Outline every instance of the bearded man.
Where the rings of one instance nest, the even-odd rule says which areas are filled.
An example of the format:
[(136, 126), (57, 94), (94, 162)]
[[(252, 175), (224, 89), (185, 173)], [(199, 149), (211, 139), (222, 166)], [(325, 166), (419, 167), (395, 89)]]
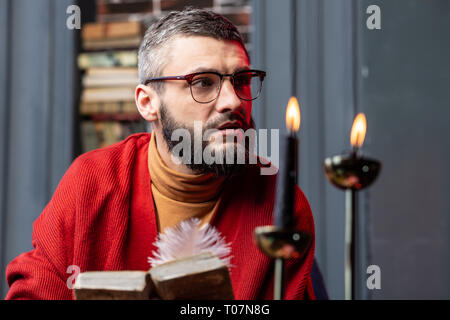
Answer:
[[(108, 147), (83, 154), (75, 160), (62, 179), (51, 200), (35, 223), (33, 233), (33, 250), (22, 254), (10, 263), (7, 269), (7, 277), (10, 288), (7, 299), (73, 299), (73, 294), (68, 285), (68, 266), (78, 266), (81, 272), (93, 270), (149, 270), (148, 259), (155, 250), (154, 241), (159, 233), (189, 218), (197, 218), (214, 226), (231, 246), (231, 278), (235, 299), (273, 299), (273, 262), (257, 248), (252, 239), (253, 230), (259, 226), (272, 224), (276, 179), (276, 175), (262, 175), (260, 163), (250, 163), (250, 148), (243, 137), (242, 132), (252, 127), (251, 111), (252, 101), (258, 97), (266, 72), (250, 68), (249, 56), (239, 33), (234, 25), (220, 15), (205, 10), (188, 9), (171, 13), (152, 25), (146, 32), (139, 51), (139, 74), (141, 84), (137, 86), (135, 93), (137, 108), (144, 119), (152, 123), (152, 132), (132, 135), (123, 141)], [(314, 299), (311, 276), (314, 254), (314, 224), (309, 204), (298, 186), (295, 197), (295, 221), (297, 229), (309, 235), (312, 240), (301, 259), (291, 259), (286, 262), (286, 299)], [(175, 151), (183, 133), (190, 138), (186, 148)], [(243, 156), (244, 162), (236, 161)]]

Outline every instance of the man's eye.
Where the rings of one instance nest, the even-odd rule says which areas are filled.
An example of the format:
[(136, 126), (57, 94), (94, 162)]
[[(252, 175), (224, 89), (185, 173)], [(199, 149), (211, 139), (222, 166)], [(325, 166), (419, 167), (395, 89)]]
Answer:
[(206, 88), (210, 87), (214, 85), (214, 81), (212, 79), (205, 77), (206, 78), (201, 78), (195, 79), (192, 83), (193, 86), (201, 88)]

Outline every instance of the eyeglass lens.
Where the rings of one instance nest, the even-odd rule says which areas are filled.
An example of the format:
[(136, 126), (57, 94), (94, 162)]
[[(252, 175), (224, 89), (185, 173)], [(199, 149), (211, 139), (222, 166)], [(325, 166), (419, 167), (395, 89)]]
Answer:
[[(206, 103), (215, 100), (218, 96), (220, 89), (220, 76), (213, 73), (205, 73), (196, 75), (192, 80), (191, 85), (191, 92), (193, 97), (197, 102)], [(242, 72), (244, 73), (239, 73), (234, 76), (234, 90), (238, 97), (244, 100), (252, 100), (258, 97), (260, 92), (262, 83), (260, 77), (255, 72)]]

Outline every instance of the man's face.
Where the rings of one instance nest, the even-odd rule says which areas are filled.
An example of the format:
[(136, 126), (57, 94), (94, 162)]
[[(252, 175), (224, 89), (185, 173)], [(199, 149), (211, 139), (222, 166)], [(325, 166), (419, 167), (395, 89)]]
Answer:
[[(227, 122), (244, 130), (249, 129), (251, 117), (251, 101), (241, 100), (236, 94), (229, 77), (225, 77), (222, 83), (220, 93), (216, 100), (209, 103), (203, 104), (196, 102), (191, 95), (189, 84), (184, 80), (165, 81), (163, 90), (160, 96), (161, 101), (160, 112), (160, 122), (164, 138), (170, 150), (179, 142), (171, 142), (171, 134), (176, 129), (183, 128), (189, 130), (193, 140), (194, 122), (201, 121), (204, 132), (209, 129), (218, 129), (223, 127)], [(239, 43), (231, 41), (221, 41), (208, 37), (191, 36), (193, 37), (179, 37), (173, 40), (169, 51), (169, 61), (160, 76), (174, 76), (190, 74), (195, 72), (214, 71), (224, 74), (230, 74), (243, 69), (249, 69), (249, 63), (245, 52)], [(226, 143), (227, 134), (233, 135), (233, 130), (223, 130), (203, 143), (203, 150), (209, 145), (215, 150), (222, 149), (224, 155), (226, 148), (237, 148), (234, 142)], [(235, 166), (225, 165), (213, 166), (191, 164), (187, 166), (200, 173), (214, 172), (218, 174), (228, 174)]]

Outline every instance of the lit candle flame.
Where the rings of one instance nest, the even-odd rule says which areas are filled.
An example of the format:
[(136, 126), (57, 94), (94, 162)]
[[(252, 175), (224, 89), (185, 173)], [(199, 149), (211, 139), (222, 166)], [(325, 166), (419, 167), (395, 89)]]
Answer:
[(365, 113), (359, 113), (355, 118), (352, 128), (351, 133), (351, 144), (353, 147), (360, 148), (363, 144), (365, 138), (367, 125), (366, 118), (364, 114)]
[(288, 105), (286, 111), (286, 126), (289, 132), (295, 132), (299, 130), (301, 121), (301, 116), (298, 102), (296, 98), (295, 97), (291, 97), (288, 103)]

